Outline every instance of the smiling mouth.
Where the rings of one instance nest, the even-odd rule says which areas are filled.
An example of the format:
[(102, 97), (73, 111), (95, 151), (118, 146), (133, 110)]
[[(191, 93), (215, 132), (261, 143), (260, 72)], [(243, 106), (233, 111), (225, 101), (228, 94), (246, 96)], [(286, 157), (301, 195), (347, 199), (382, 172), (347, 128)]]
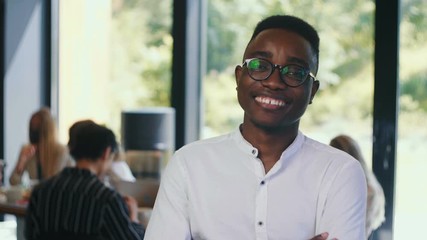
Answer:
[(272, 98), (267, 97), (263, 97), (259, 96), (255, 98), (255, 101), (263, 104), (270, 105), (276, 107), (282, 107), (286, 105), (285, 101)]

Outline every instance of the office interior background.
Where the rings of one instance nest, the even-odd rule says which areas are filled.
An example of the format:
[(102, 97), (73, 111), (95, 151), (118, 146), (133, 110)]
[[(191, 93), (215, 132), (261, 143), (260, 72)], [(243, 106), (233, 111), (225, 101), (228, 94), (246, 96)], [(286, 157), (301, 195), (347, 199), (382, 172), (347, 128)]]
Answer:
[(241, 62), (244, 49), (255, 25), (261, 18), (273, 14), (290, 14), (298, 16), (313, 24), (319, 32), (321, 40), (319, 77), (322, 87), (302, 120), (301, 130), (309, 136), (326, 143), (337, 134), (347, 134), (355, 138), (360, 144), (369, 167), (373, 169), (386, 193), (386, 222), (375, 233), (372, 239), (416, 239), (424, 235), (425, 219), (427, 215), (427, 192), (425, 187), (427, 167), (426, 154), (427, 130), (425, 123), (427, 112), (427, 3), (423, 0), (339, 0), (332, 1), (310, 0), (156, 0), (1, 0), (0, 39), (1, 46), (0, 69), (2, 74), (1, 95), (0, 156), (6, 163), (4, 185), (13, 168), (21, 145), (27, 142), (29, 117), (32, 113), (42, 106), (50, 107), (58, 123), (60, 139), (66, 144), (68, 127), (76, 120), (91, 118), (112, 128), (120, 139), (121, 111), (148, 107), (174, 107), (176, 112), (175, 129), (175, 143), (176, 149), (188, 142), (221, 134), (235, 129), (242, 120), (242, 112), (236, 100), (234, 67)]

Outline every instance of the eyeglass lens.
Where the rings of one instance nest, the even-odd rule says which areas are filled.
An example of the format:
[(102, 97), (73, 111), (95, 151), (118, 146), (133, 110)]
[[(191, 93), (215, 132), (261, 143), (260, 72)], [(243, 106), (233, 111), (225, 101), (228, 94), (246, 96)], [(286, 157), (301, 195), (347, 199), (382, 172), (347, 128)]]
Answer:
[(283, 66), (274, 65), (270, 62), (266, 60), (262, 59), (255, 58), (251, 59), (245, 61), (248, 71), (249, 75), (255, 80), (261, 81), (267, 79), (274, 72), (275, 68), (279, 68), (281, 80), (286, 84), (290, 86), (298, 86), (304, 83), (308, 76), (309, 72), (308, 70), (300, 66), (291, 64)]

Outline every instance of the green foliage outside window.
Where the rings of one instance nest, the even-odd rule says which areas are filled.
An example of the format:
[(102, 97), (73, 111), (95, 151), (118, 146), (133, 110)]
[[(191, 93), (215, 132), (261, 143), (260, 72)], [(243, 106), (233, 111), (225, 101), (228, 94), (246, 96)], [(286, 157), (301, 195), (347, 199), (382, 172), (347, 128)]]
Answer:
[(113, 0), (112, 27), (112, 62), (111, 66), (112, 82), (113, 91), (117, 109), (130, 108), (149, 106), (170, 106), (171, 66), (171, 55), (173, 41), (171, 34), (172, 9), (170, 0)]
[[(226, 132), (236, 127), (242, 120), (242, 113), (236, 99), (234, 72), (234, 66), (241, 63), (244, 49), (255, 25), (262, 18), (272, 14), (292, 14), (300, 17), (315, 25), (319, 32), (321, 39), (319, 78), (321, 82), (321, 88), (302, 123), (304, 128), (309, 130), (319, 126), (334, 126), (343, 120), (360, 126), (365, 125), (371, 126), (373, 98), (374, 19), (375, 1), (354, 0), (332, 1), (308, 0), (216, 0), (208, 1), (207, 36), (207, 71), (203, 84), (205, 118), (204, 137)], [(169, 106), (170, 102), (172, 38), (171, 34), (172, 18), (172, 0), (113, 0), (112, 33), (112, 87), (115, 93), (113, 97), (116, 109), (146, 106)], [(409, 13), (402, 18), (401, 23), (405, 37), (401, 43), (401, 64), (406, 66), (401, 73), (400, 85), (401, 94), (406, 100), (400, 102), (402, 114), (413, 114), (409, 119), (425, 117), (427, 113), (427, 68), (424, 63), (427, 52), (427, 32), (419, 29), (427, 29), (427, 14), (426, 5), (422, 0), (402, 1), (402, 10)], [(414, 108), (418, 109), (415, 115)]]
[[(286, 1), (274, 0), (256, 1), (252, 0), (238, 1), (217, 0), (208, 2), (208, 31), (207, 72), (204, 89), (206, 114), (205, 119), (205, 136), (215, 135), (226, 132), (236, 127), (242, 120), (241, 111), (232, 110), (238, 105), (235, 92), (234, 66), (241, 63), (244, 49), (255, 25), (261, 18), (273, 14), (291, 14), (302, 18), (313, 24), (318, 29), (321, 40), (319, 78), (321, 82), (321, 89), (304, 117), (302, 124), (305, 129), (310, 130), (321, 126), (325, 129), (334, 128), (340, 128), (339, 124), (343, 122), (350, 122), (366, 135), (371, 135), (373, 96), (373, 81), (374, 71), (373, 67), (374, 51), (374, 17), (375, 5), (374, 1), (351, 0), (339, 1), (322, 1), (302, 0)], [(411, 73), (402, 72), (401, 87), (401, 93), (411, 99), (411, 106), (415, 102), (421, 112), (412, 117), (427, 115), (426, 101), (427, 95), (427, 68), (420, 58), (418, 63), (411, 69)], [(426, 31), (416, 31), (416, 29), (427, 28), (426, 20), (427, 12), (425, 5), (421, 0), (402, 3), (402, 8), (408, 8), (412, 9), (412, 15), (402, 19), (402, 25), (409, 25), (411, 30), (410, 44), (403, 44), (403, 53), (415, 50), (419, 51), (418, 56), (427, 56), (426, 39)], [(220, 109), (228, 113), (223, 116), (217, 114)], [(407, 100), (400, 103), (404, 112)], [(402, 54), (401, 59), (406, 61), (406, 55)], [(233, 109), (228, 109), (223, 106), (233, 106)]]

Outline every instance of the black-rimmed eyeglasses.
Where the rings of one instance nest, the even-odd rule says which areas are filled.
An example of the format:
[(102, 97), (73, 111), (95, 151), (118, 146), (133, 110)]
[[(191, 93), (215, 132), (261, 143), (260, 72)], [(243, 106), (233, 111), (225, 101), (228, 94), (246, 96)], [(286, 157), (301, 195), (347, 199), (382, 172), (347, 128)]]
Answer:
[(265, 80), (270, 77), (276, 68), (280, 71), (280, 79), (287, 85), (291, 87), (297, 87), (302, 85), (309, 77), (316, 81), (316, 78), (312, 72), (308, 69), (301, 66), (295, 64), (281, 65), (274, 64), (267, 60), (259, 58), (252, 58), (244, 60), (242, 67), (246, 67), (248, 71), (249, 76), (253, 79), (259, 81)]

